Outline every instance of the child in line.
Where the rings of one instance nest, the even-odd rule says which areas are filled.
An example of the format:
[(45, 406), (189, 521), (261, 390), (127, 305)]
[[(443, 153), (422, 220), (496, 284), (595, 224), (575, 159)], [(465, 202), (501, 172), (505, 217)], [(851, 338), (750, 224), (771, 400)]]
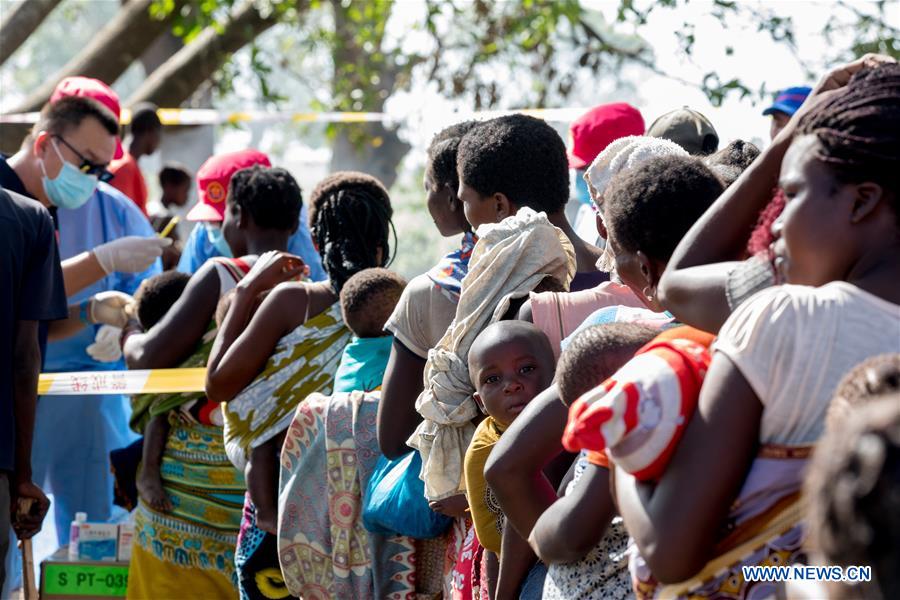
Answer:
[[(348, 279), (340, 293), (341, 312), (345, 322), (355, 337), (345, 348), (336, 372), (333, 392), (370, 391), (380, 389), (389, 356), (393, 338), (383, 327), (396, 306), (407, 282), (402, 277), (384, 268), (371, 268), (360, 271)], [(257, 526), (264, 531), (277, 533), (277, 496), (280, 452), (284, 435), (279, 435), (251, 449), (245, 469), (245, 476), (249, 494), (257, 510)], [(217, 312), (223, 319), (233, 298), (233, 294), (223, 297)], [(263, 298), (266, 292), (257, 299), (257, 309)]]
[(133, 311), (143, 327), (147, 330), (153, 327), (166, 313), (182, 294), (190, 279), (190, 275), (179, 272), (164, 272), (142, 281), (134, 296), (134, 304)]
[(407, 283), (403, 277), (385, 268), (371, 268), (359, 272), (349, 279), (340, 292), (341, 313), (345, 323), (354, 335), (353, 339), (344, 349), (335, 377), (333, 392), (370, 391), (380, 390), (393, 343), (393, 337), (385, 328), (385, 324), (397, 305)]
[(872, 357), (862, 362), (847, 373), (837, 387), (834, 397), (829, 405), (826, 417), (826, 430), (832, 430), (839, 427), (852, 414), (857, 411), (860, 405), (866, 403), (874, 396), (895, 393), (900, 393), (900, 353), (889, 353)]
[[(595, 600), (624, 600), (632, 595), (626, 554), (628, 535), (620, 518), (616, 517), (609, 486), (609, 468), (588, 462), (584, 451), (575, 462), (573, 479), (565, 488), (565, 495), (551, 505), (538, 519), (529, 537), (529, 543), (536, 553), (548, 566), (543, 595), (545, 599), (589, 598)], [(657, 329), (633, 323), (613, 323), (589, 328), (574, 336), (563, 351), (557, 366), (556, 383), (561, 401), (568, 405), (619, 369), (643, 346), (659, 333)]]
[[(277, 517), (277, 503), (273, 490), (277, 489), (278, 467), (278, 455), (284, 436), (278, 436), (253, 449), (249, 453), (248, 460), (244, 468), (244, 476), (248, 492), (258, 508), (258, 526), (264, 531), (275, 533)], [(215, 319), (217, 330), (222, 324), (234, 300), (236, 289), (232, 289), (221, 298), (216, 308)], [(267, 290), (259, 294), (251, 310), (252, 316), (272, 290)]]
[(158, 176), (159, 182), (162, 192), (160, 201), (164, 209), (170, 210), (174, 207), (184, 207), (187, 203), (189, 199), (192, 176), (189, 170), (183, 166), (177, 163), (167, 163), (159, 172)]
[(477, 537), (487, 554), (486, 561), (488, 565), (495, 564), (500, 554), (498, 580), (493, 583), (489, 567), (488, 587), (502, 596), (504, 591), (515, 592), (534, 562), (533, 556), (524, 544), (520, 544), (524, 552), (516, 548), (509, 548), (501, 556), (501, 546), (507, 548), (504, 533), (505, 518), (484, 477), (484, 467), (491, 450), (505, 430), (537, 394), (548, 387), (552, 381), (554, 369), (553, 350), (545, 334), (532, 324), (519, 321), (500, 321), (487, 327), (478, 335), (468, 353), (469, 372), (476, 391), (473, 396), (481, 411), (488, 415), (478, 426), (465, 456), (464, 470), (468, 500)]
[(640, 480), (654, 480), (662, 474), (697, 405), (701, 386), (711, 359), (709, 348), (715, 336), (686, 326), (679, 326), (664, 332), (638, 351), (632, 359), (600, 385), (584, 394), (571, 405), (569, 419), (563, 438), (563, 444), (570, 453), (585, 449), (602, 464), (608, 464), (605, 457), (599, 458), (597, 452), (604, 451), (619, 466)]
[[(176, 163), (168, 163), (159, 171), (158, 178), (162, 192), (160, 199), (162, 210), (158, 212), (154, 212), (150, 217), (151, 224), (156, 232), (163, 232), (175, 216), (173, 208), (185, 206), (189, 200), (192, 175), (185, 167)], [(182, 253), (183, 243), (176, 228), (170, 228), (167, 237), (174, 239), (174, 243), (165, 249), (162, 257), (164, 270), (174, 269)]]
[(834, 598), (867, 597), (900, 598), (900, 579), (897, 568), (900, 563), (900, 393), (889, 394), (871, 395), (850, 414), (824, 435), (816, 448), (805, 484), (805, 492), (808, 500), (811, 546), (823, 564), (843, 566), (866, 565), (872, 568), (872, 582), (853, 585), (834, 582), (826, 584), (827, 592), (820, 583), (807, 597), (828, 596)]
[(894, 567), (900, 560), (900, 521), (895, 518), (898, 513), (897, 500), (900, 494), (900, 353), (888, 353), (869, 358), (851, 369), (838, 384), (826, 418), (826, 432), (815, 451), (805, 483), (810, 529), (810, 547), (813, 564), (842, 566), (867, 565), (873, 568), (872, 581), (863, 583), (788, 582), (787, 597), (808, 598), (822, 597), (839, 598), (873, 597), (894, 598), (900, 594), (900, 580)]
[[(172, 510), (171, 502), (163, 490), (160, 468), (169, 430), (168, 417), (165, 413), (150, 418), (145, 428), (141, 456), (141, 464), (136, 481), (136, 488), (141, 497), (154, 509), (164, 512)], [(149, 330), (156, 325), (181, 296), (190, 279), (189, 275), (175, 271), (166, 271), (143, 281), (135, 294), (134, 313), (143, 328)]]
[[(274, 491), (277, 487), (278, 469), (277, 461), (280, 448), (283, 441), (283, 436), (277, 436), (267, 442), (250, 450), (248, 459), (244, 469), (244, 476), (248, 492), (258, 508), (257, 525), (264, 531), (275, 534), (277, 519), (277, 501), (274, 495)], [(234, 300), (236, 289), (232, 289), (221, 298), (217, 306), (215, 314), (216, 328), (220, 328)], [(271, 290), (267, 290), (259, 294), (251, 310), (251, 315), (254, 314)]]

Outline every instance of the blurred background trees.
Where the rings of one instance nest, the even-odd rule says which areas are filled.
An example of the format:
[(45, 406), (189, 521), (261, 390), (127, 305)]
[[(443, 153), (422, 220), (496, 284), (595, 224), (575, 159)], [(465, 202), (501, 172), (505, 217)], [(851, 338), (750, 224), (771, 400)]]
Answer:
[[(264, 149), (288, 162), (306, 152), (327, 169), (355, 169), (369, 172), (408, 197), (408, 213), (399, 213), (402, 244), (425, 244), (423, 266), (441, 248), (421, 224), (427, 217), (421, 202), (421, 156), (410, 157), (412, 166), (402, 167), (411, 147), (420, 149), (434, 131), (456, 119), (452, 111), (587, 106), (611, 99), (634, 100), (647, 94), (650, 78), (672, 79), (714, 108), (731, 101), (762, 102), (778, 88), (772, 77), (748, 77), (748, 70), (722, 68), (723, 61), (752, 53), (733, 41), (750, 36), (776, 44), (794, 58), (794, 71), (810, 83), (825, 66), (871, 50), (900, 56), (900, 2), (796, 2), (788, 12), (782, 3), (721, 0), (689, 3), (685, 0), (522, 0), (501, 2), (469, 0), (0, 0), (0, 108), (5, 114), (38, 110), (63, 76), (81, 74), (111, 82), (127, 106), (146, 100), (165, 108), (198, 107), (237, 110), (342, 111), (388, 113), (391, 117), (382, 122), (221, 126), (214, 131), (171, 129), (172, 139), (203, 139), (208, 149), (177, 156), (185, 161), (211, 153), (215, 144), (236, 136), (245, 144), (266, 145)], [(820, 22), (821, 51), (810, 52), (798, 42), (797, 10), (825, 12)], [(0, 151), (15, 152), (27, 128), (5, 124), (0, 129)], [(661, 49), (658, 39), (661, 30), (674, 37), (674, 46)], [(785, 65), (758, 63), (753, 70), (774, 72)], [(422, 267), (417, 263), (403, 267), (411, 271)]]

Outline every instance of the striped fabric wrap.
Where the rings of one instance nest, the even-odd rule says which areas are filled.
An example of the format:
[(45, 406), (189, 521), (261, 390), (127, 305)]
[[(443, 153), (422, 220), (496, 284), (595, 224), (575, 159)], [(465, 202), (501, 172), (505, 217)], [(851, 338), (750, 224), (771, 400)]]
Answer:
[(160, 590), (159, 585), (170, 585), (156, 578), (167, 580), (172, 569), (198, 569), (204, 571), (205, 577), (196, 578), (196, 597), (202, 597), (201, 589), (208, 593), (234, 595), (236, 587), (234, 556), (241, 516), (245, 486), (244, 475), (233, 467), (225, 454), (221, 428), (197, 424), (183, 425), (174, 414), (170, 417), (171, 429), (163, 456), (161, 472), (165, 489), (174, 509), (168, 513), (158, 512), (140, 500), (135, 517), (135, 550), (132, 559), (130, 590)]
[(586, 393), (572, 404), (563, 439), (564, 446), (571, 452), (585, 450), (596, 452), (605, 449), (609, 460), (642, 480), (654, 480), (662, 474), (696, 406), (701, 385), (712, 358), (708, 348), (714, 336), (705, 334), (708, 339), (698, 341), (681, 336), (686, 328), (680, 327), (658, 337), (638, 351), (633, 358), (602, 384)]
[(336, 303), (327, 310), (311, 318), (280, 339), (261, 373), (243, 390), (223, 408), (225, 445), (226, 451), (233, 464), (241, 470), (246, 466), (250, 449), (264, 443), (287, 429), (299, 404), (313, 393), (330, 393), (336, 371), (344, 349), (350, 343), (352, 335), (341, 318), (340, 304)]

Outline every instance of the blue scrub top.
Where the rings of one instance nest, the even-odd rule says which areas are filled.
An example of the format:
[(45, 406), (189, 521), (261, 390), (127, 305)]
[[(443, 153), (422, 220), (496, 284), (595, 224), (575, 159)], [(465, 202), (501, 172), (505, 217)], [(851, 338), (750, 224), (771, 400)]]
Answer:
[[(104, 243), (126, 236), (152, 237), (156, 234), (147, 219), (129, 198), (108, 184), (100, 183), (90, 200), (79, 209), (58, 209), (59, 245), (61, 259), (65, 260)], [(44, 371), (51, 372), (88, 370), (125, 370), (124, 362), (102, 363), (94, 360), (85, 351), (86, 347), (94, 342), (97, 326), (84, 327), (79, 333), (69, 338), (48, 344)], [(132, 294), (136, 291), (142, 280), (162, 272), (162, 262), (158, 259), (146, 271), (139, 273), (112, 273), (68, 298), (68, 304), (75, 304), (99, 292), (114, 290)]]
[[(111, 517), (113, 509), (113, 482), (109, 467), (109, 451), (132, 443), (136, 437), (128, 428), (130, 409), (128, 398), (120, 395), (48, 396), (38, 401), (34, 439), (33, 469), (35, 481), (53, 494), (52, 517), (56, 523), (57, 543), (61, 546), (68, 543), (69, 525), (76, 512), (85, 511), (90, 521), (104, 521)], [(107, 184), (100, 183), (96, 191), (84, 206), (77, 209), (59, 209), (57, 213), (60, 254), (63, 260), (118, 238), (133, 235), (148, 237), (156, 235), (149, 222), (129, 198)], [(48, 344), (45, 371), (124, 370), (124, 361), (105, 363), (96, 361), (87, 354), (86, 347), (93, 343), (97, 326), (88, 326), (70, 338)], [(162, 271), (161, 261), (157, 260), (143, 273), (113, 273), (69, 298), (70, 305), (102, 291), (116, 290), (128, 293), (134, 293), (142, 280)]]
[[(184, 244), (183, 250), (177, 267), (178, 271), (193, 274), (209, 259), (221, 255), (218, 251), (209, 241), (202, 223), (198, 223), (193, 229)], [(307, 224), (308, 218), (305, 204), (301, 208), (298, 228), (289, 240), (288, 252), (301, 257), (310, 269), (310, 278), (314, 281), (321, 281), (327, 278), (322, 265), (320, 256), (313, 245)]]

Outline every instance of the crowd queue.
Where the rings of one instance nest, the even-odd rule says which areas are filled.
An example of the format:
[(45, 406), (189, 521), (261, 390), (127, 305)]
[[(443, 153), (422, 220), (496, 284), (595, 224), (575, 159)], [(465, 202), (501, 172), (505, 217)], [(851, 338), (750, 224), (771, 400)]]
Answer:
[[(133, 513), (136, 543), (129, 564), (128, 598), (540, 599), (900, 597), (900, 65), (885, 56), (868, 55), (825, 74), (814, 88), (787, 88), (763, 114), (771, 116), (771, 143), (761, 150), (744, 140), (721, 144), (713, 123), (691, 108), (675, 109), (650, 123), (628, 103), (600, 104), (571, 125), (571, 148), (547, 122), (521, 114), (457, 123), (437, 133), (428, 147), (423, 193), (434, 227), (459, 247), (409, 281), (389, 269), (398, 247), (389, 191), (375, 177), (359, 172), (333, 172), (305, 195), (291, 174), (254, 148), (209, 157), (196, 173), (169, 163), (159, 173), (161, 211), (149, 213), (147, 186), (137, 160), (156, 151), (163, 131), (154, 106), (137, 105), (123, 145), (117, 94), (99, 80), (75, 76), (62, 81), (17, 153), (0, 160), (0, 556), (10, 555), (10, 533), (29, 539), (52, 510), (59, 545), (65, 546), (76, 511), (101, 521), (111, 518), (116, 504)], [(205, 392), (36, 397), (38, 373), (206, 367)], [(746, 566), (869, 566), (868, 581), (814, 582), (751, 576)], [(185, 217), (196, 224), (185, 241), (173, 234), (174, 208), (186, 205), (193, 184), (199, 200)]]

